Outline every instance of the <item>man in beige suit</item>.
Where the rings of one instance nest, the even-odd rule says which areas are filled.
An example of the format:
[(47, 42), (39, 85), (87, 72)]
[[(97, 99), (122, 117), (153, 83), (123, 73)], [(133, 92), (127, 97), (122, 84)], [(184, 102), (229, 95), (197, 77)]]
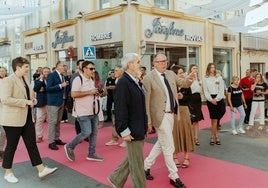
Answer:
[(146, 109), (148, 117), (148, 123), (149, 131), (154, 126), (158, 135), (158, 139), (147, 158), (145, 159), (144, 164), (146, 179), (149, 180), (153, 180), (153, 177), (150, 173), (150, 167), (154, 164), (156, 159), (161, 152), (163, 152), (164, 157), (166, 165), (169, 171), (170, 184), (177, 188), (186, 188), (179, 178), (176, 165), (173, 160), (174, 144), (172, 134), (173, 127), (174, 121), (174, 114), (178, 109), (177, 87), (188, 87), (190, 86), (195, 75), (194, 73), (189, 74), (189, 76), (185, 79), (179, 78), (171, 71), (167, 69), (167, 58), (163, 52), (158, 52), (154, 57), (153, 62), (154, 66), (154, 70), (152, 71), (144, 78), (143, 83), (145, 91), (146, 103)]

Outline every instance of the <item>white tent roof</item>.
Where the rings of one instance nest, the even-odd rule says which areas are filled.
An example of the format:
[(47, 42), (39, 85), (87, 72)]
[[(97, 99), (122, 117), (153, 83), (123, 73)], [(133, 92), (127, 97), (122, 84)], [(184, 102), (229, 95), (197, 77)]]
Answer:
[[(188, 1), (184, 1), (184, 5), (189, 5), (187, 6), (182, 6), (180, 7), (184, 13), (204, 18), (210, 18), (224, 25), (237, 32), (246, 33), (259, 33), (256, 35), (268, 38), (268, 4), (267, 0), (211, 0), (210, 2), (203, 4), (199, 3), (203, 1), (192, 1), (190, 4)], [(182, 0), (178, 0), (179, 2)]]

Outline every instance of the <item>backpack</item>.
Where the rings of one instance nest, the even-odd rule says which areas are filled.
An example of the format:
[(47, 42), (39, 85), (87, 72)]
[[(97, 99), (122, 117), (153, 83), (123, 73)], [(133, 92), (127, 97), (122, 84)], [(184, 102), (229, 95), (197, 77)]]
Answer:
[[(74, 106), (74, 98), (71, 97), (71, 95), (68, 95), (66, 101), (66, 105), (68, 113), (72, 113), (73, 108)], [(81, 86), (83, 83), (82, 77), (80, 74), (78, 75), (81, 81)], [(70, 85), (71, 88), (72, 86), (72, 81), (73, 81), (75, 77), (74, 77), (71, 82)]]

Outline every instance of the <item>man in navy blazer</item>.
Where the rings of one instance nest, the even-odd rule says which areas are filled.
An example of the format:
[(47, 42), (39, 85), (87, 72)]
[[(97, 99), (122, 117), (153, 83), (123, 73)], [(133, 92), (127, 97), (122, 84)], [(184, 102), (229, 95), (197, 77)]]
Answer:
[(60, 139), (60, 122), (62, 118), (64, 108), (64, 104), (65, 94), (66, 87), (69, 83), (65, 81), (63, 74), (67, 69), (66, 63), (64, 62), (58, 61), (60, 62), (57, 62), (55, 71), (54, 71), (48, 75), (47, 82), (47, 103), (49, 111), (49, 129), (48, 133), (49, 143), (49, 148), (53, 150), (57, 150), (60, 149), (56, 146), (58, 145), (63, 145), (67, 144), (63, 142)]
[(136, 53), (127, 53), (121, 60), (122, 67), (126, 70), (124, 74), (118, 81), (115, 90), (115, 125), (117, 133), (119, 134), (126, 143), (126, 147), (127, 155), (116, 170), (108, 177), (108, 181), (115, 187), (123, 187), (126, 181), (129, 174), (130, 174), (132, 182), (132, 187), (137, 188), (146, 188), (146, 183), (144, 171), (143, 155), (143, 151), (144, 141), (148, 126), (147, 119), (145, 104), (145, 96), (140, 84), (138, 78), (137, 78), (140, 72), (140, 68), (142, 64), (140, 59)]
[(46, 67), (44, 67), (40, 76), (40, 78), (34, 81), (34, 88), (33, 88), (36, 93), (37, 104), (35, 105), (36, 109), (36, 122), (35, 126), (37, 141), (37, 143), (39, 143), (43, 141), (43, 124), (45, 120), (46, 120), (48, 116), (47, 99), (47, 93), (46, 86), (47, 80), (46, 82), (47, 76), (50, 72), (50, 68)]

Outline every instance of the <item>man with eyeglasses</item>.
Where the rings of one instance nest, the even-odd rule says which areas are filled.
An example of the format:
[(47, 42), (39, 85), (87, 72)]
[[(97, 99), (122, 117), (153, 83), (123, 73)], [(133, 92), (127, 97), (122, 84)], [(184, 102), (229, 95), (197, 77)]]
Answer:
[[(77, 70), (72, 76), (70, 82), (70, 88), (72, 87), (72, 83), (75, 78), (81, 76), (79, 75), (83, 74), (82, 69), (82, 65), (84, 61), (84, 59), (79, 59), (76, 64), (77, 64)], [(75, 129), (77, 136), (81, 131), (81, 129), (78, 120), (77, 122), (77, 118), (75, 118)], [(85, 140), (88, 141), (88, 139)]]
[(92, 161), (103, 161), (103, 158), (96, 154), (95, 147), (96, 149), (96, 144), (98, 129), (98, 114), (94, 114), (93, 107), (94, 99), (95, 95), (99, 95), (98, 89), (95, 86), (94, 80), (92, 78), (95, 71), (94, 63), (90, 61), (84, 61), (82, 64), (82, 73), (81, 75), (82, 79), (82, 83), (79, 77), (76, 77), (73, 81), (71, 91), (71, 95), (74, 99), (74, 105), (73, 116), (77, 118), (81, 128), (81, 132), (69, 143), (64, 146), (65, 153), (67, 158), (71, 161), (75, 160), (74, 150), (77, 144), (86, 138), (89, 138), (89, 145), (88, 154), (86, 159)]
[(163, 152), (165, 160), (166, 165), (169, 171), (170, 184), (177, 188), (183, 188), (187, 187), (181, 182), (177, 172), (178, 170), (175, 163), (173, 159), (174, 147), (173, 135), (172, 135), (174, 120), (174, 113), (177, 113), (179, 116), (178, 109), (178, 104), (177, 87), (189, 87), (195, 77), (195, 73), (191, 73), (185, 78), (179, 78), (173, 71), (167, 70), (168, 63), (166, 55), (162, 52), (158, 52), (154, 57), (153, 61), (154, 69), (148, 75), (144, 77), (143, 81), (143, 85), (145, 89), (146, 110), (148, 117), (148, 132), (152, 130), (152, 124), (155, 128), (158, 136), (158, 140), (157, 140), (148, 156), (144, 161), (144, 168), (147, 181), (148, 180), (153, 180), (154, 178), (150, 173), (150, 168), (155, 162), (157, 157)]

